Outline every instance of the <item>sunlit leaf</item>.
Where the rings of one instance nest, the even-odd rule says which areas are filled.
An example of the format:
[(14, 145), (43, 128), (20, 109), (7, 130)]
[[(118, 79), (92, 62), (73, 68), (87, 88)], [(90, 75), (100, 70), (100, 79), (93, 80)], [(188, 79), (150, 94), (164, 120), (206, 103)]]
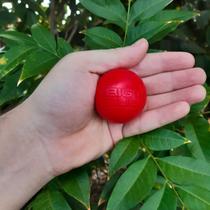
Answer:
[(175, 31), (180, 24), (180, 22), (175, 21), (175, 22), (173, 21), (171, 22), (166, 22), (168, 23), (164, 25), (159, 32), (155, 34), (149, 41), (151, 44), (159, 41), (164, 38), (172, 32)]
[(194, 17), (198, 15), (199, 14), (193, 11), (177, 10), (164, 10), (160, 12), (151, 18), (150, 20), (165, 22), (166, 21), (176, 21), (182, 23), (193, 18)]
[(31, 55), (26, 58), (26, 61), (23, 67), (23, 68), (19, 83), (26, 79), (31, 77), (40, 75), (41, 74), (46, 74), (58, 61), (59, 60), (58, 57), (57, 57), (52, 54), (42, 50), (38, 49), (31, 53)]
[(80, 3), (87, 9), (94, 14), (100, 17), (102, 17), (106, 19), (110, 22), (114, 23), (117, 25), (118, 25), (124, 29), (125, 27), (127, 14), (125, 9), (123, 5), (120, 0), (80, 0)]
[(32, 34), (32, 38), (36, 41), (39, 46), (40, 47), (49, 52), (56, 55), (56, 42), (54, 37), (46, 28), (39, 24), (36, 24), (32, 26), (31, 30)]
[(170, 3), (174, 0), (136, 0), (131, 9), (130, 16), (129, 24), (130, 22), (130, 24), (135, 21), (137, 20), (141, 21), (149, 18), (153, 16), (164, 8)]
[(35, 49), (33, 46), (17, 46), (10, 49), (5, 53), (3, 57), (0, 58), (0, 79), (7, 75), (9, 73), (17, 66), (21, 63), (22, 63), (25, 58), (32, 53)]
[(167, 24), (169, 24), (170, 23), (166, 23), (155, 21), (147, 21), (143, 23), (136, 26), (130, 27), (129, 31), (128, 32), (127, 40), (127, 44), (131, 44), (138, 40), (139, 39), (144, 38), (148, 40), (152, 39), (152, 38), (163, 30), (165, 30)]
[(86, 38), (85, 36), (85, 41), (86, 45), (92, 49), (104, 49), (121, 47), (123, 44), (123, 42), (118, 34), (111, 30), (104, 27), (95, 27), (90, 29), (89, 29), (85, 32)]
[(26, 45), (32, 47), (30, 46), (36, 45), (36, 43), (29, 35), (22, 33), (21, 33), (17, 31), (0, 31), (0, 37), (4, 39), (6, 44), (9, 46), (20, 45)]

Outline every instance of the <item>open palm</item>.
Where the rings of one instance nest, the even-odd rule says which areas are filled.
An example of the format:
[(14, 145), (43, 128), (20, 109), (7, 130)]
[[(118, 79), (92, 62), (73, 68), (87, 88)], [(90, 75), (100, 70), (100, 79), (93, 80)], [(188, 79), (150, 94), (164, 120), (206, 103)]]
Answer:
[[(193, 68), (194, 64), (194, 59), (191, 54), (182, 52), (165, 52), (161, 53), (147, 54), (148, 45), (145, 39), (140, 41), (129, 47), (107, 50), (87, 51), (74, 53), (67, 56), (58, 63), (47, 76), (28, 100), (24, 103), (32, 115), (32, 119), (36, 128), (42, 136), (41, 140), (46, 150), (48, 158), (52, 167), (54, 175), (59, 175), (73, 168), (78, 167), (98, 157), (111, 148), (114, 140), (115, 143), (124, 137), (126, 137), (147, 132), (177, 120), (188, 114), (189, 110), (189, 105), (195, 103), (202, 101), (205, 97), (205, 90), (201, 85), (205, 82), (206, 76), (203, 70), (198, 68)], [(109, 70), (118, 67), (129, 67), (142, 78), (146, 86), (148, 98), (144, 112), (131, 122), (124, 124), (118, 124), (110, 123), (100, 118), (96, 113), (94, 107), (94, 99), (97, 82), (100, 75)]]

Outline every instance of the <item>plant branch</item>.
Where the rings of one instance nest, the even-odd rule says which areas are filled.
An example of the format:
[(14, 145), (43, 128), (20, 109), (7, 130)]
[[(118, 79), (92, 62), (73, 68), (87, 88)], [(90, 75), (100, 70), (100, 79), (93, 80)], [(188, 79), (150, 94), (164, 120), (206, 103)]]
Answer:
[(55, 35), (57, 35), (56, 21), (55, 10), (55, 0), (51, 0), (50, 7), (50, 11), (49, 20), (50, 28), (51, 32)]
[(130, 14), (131, 4), (132, 0), (128, 0), (128, 8), (126, 20), (125, 32), (124, 37), (123, 46), (125, 46), (128, 32), (129, 22)]
[(210, 114), (210, 111), (206, 111), (201, 114), (205, 115)]
[(166, 180), (166, 182), (170, 189), (171, 188), (173, 190), (179, 200), (182, 205), (182, 208), (185, 209), (185, 207), (184, 203), (178, 193), (174, 185), (166, 175), (159, 164), (156, 158), (157, 157), (154, 157), (151, 151), (142, 143), (142, 145), (145, 150), (152, 159), (163, 176)]
[(79, 21), (77, 20), (75, 20), (74, 25), (70, 34), (67, 40), (67, 41), (69, 44), (77, 31), (79, 26)]

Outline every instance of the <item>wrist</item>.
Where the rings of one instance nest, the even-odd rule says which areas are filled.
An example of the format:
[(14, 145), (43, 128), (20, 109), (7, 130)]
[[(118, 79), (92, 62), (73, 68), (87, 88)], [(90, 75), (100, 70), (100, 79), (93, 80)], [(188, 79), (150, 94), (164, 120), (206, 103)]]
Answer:
[(33, 125), (33, 121), (30, 117), (30, 113), (24, 105), (20, 105), (0, 118), (0, 187), (1, 185), (0, 194), (1, 194), (0, 201), (0, 209), (19, 209), (28, 200), (44, 185), (53, 178), (51, 172), (50, 165), (48, 162), (46, 153), (42, 144), (41, 137), (35, 129)]

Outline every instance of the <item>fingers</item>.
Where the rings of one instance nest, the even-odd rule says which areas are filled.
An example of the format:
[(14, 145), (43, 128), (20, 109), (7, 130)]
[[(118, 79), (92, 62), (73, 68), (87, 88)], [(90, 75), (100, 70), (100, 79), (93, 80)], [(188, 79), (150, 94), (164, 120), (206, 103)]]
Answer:
[(189, 69), (180, 71), (168, 72), (159, 74), (144, 78), (143, 80), (146, 86), (147, 92), (148, 95), (152, 95), (164, 93), (169, 92), (187, 87), (193, 86), (196, 85), (204, 84), (206, 79), (206, 76), (205, 71), (199, 68), (195, 68), (193, 69)]
[(162, 53), (155, 53), (147, 54), (143, 60), (134, 68), (134, 71), (136, 71), (138, 75), (142, 77), (160, 73), (163, 72), (174, 71), (191, 68), (194, 66), (195, 62), (193, 55), (183, 52), (164, 52)]
[(114, 49), (106, 50), (96, 50), (79, 52), (72, 54), (69, 55), (71, 59), (72, 62), (76, 61), (81, 65), (83, 65), (83, 69), (88, 69), (88, 72), (101, 74), (108, 70), (120, 67), (132, 67), (138, 64), (145, 56), (148, 49), (148, 43), (145, 39), (141, 39), (133, 45), (127, 47)]
[(142, 113), (139, 117), (132, 121), (124, 125), (122, 132), (124, 137), (127, 137), (147, 132), (158, 128), (182, 118), (188, 114), (190, 109), (190, 107), (188, 103), (184, 102), (179, 102), (173, 104), (167, 105), (163, 107), (148, 111)]
[(158, 95), (150, 96), (148, 97), (146, 106), (145, 107), (145, 111), (157, 108), (170, 104), (175, 103), (181, 101), (185, 101), (190, 104), (194, 104), (200, 102), (204, 100), (206, 96), (206, 91), (204, 87), (200, 85), (196, 85), (191, 87), (175, 91), (168, 93)]

